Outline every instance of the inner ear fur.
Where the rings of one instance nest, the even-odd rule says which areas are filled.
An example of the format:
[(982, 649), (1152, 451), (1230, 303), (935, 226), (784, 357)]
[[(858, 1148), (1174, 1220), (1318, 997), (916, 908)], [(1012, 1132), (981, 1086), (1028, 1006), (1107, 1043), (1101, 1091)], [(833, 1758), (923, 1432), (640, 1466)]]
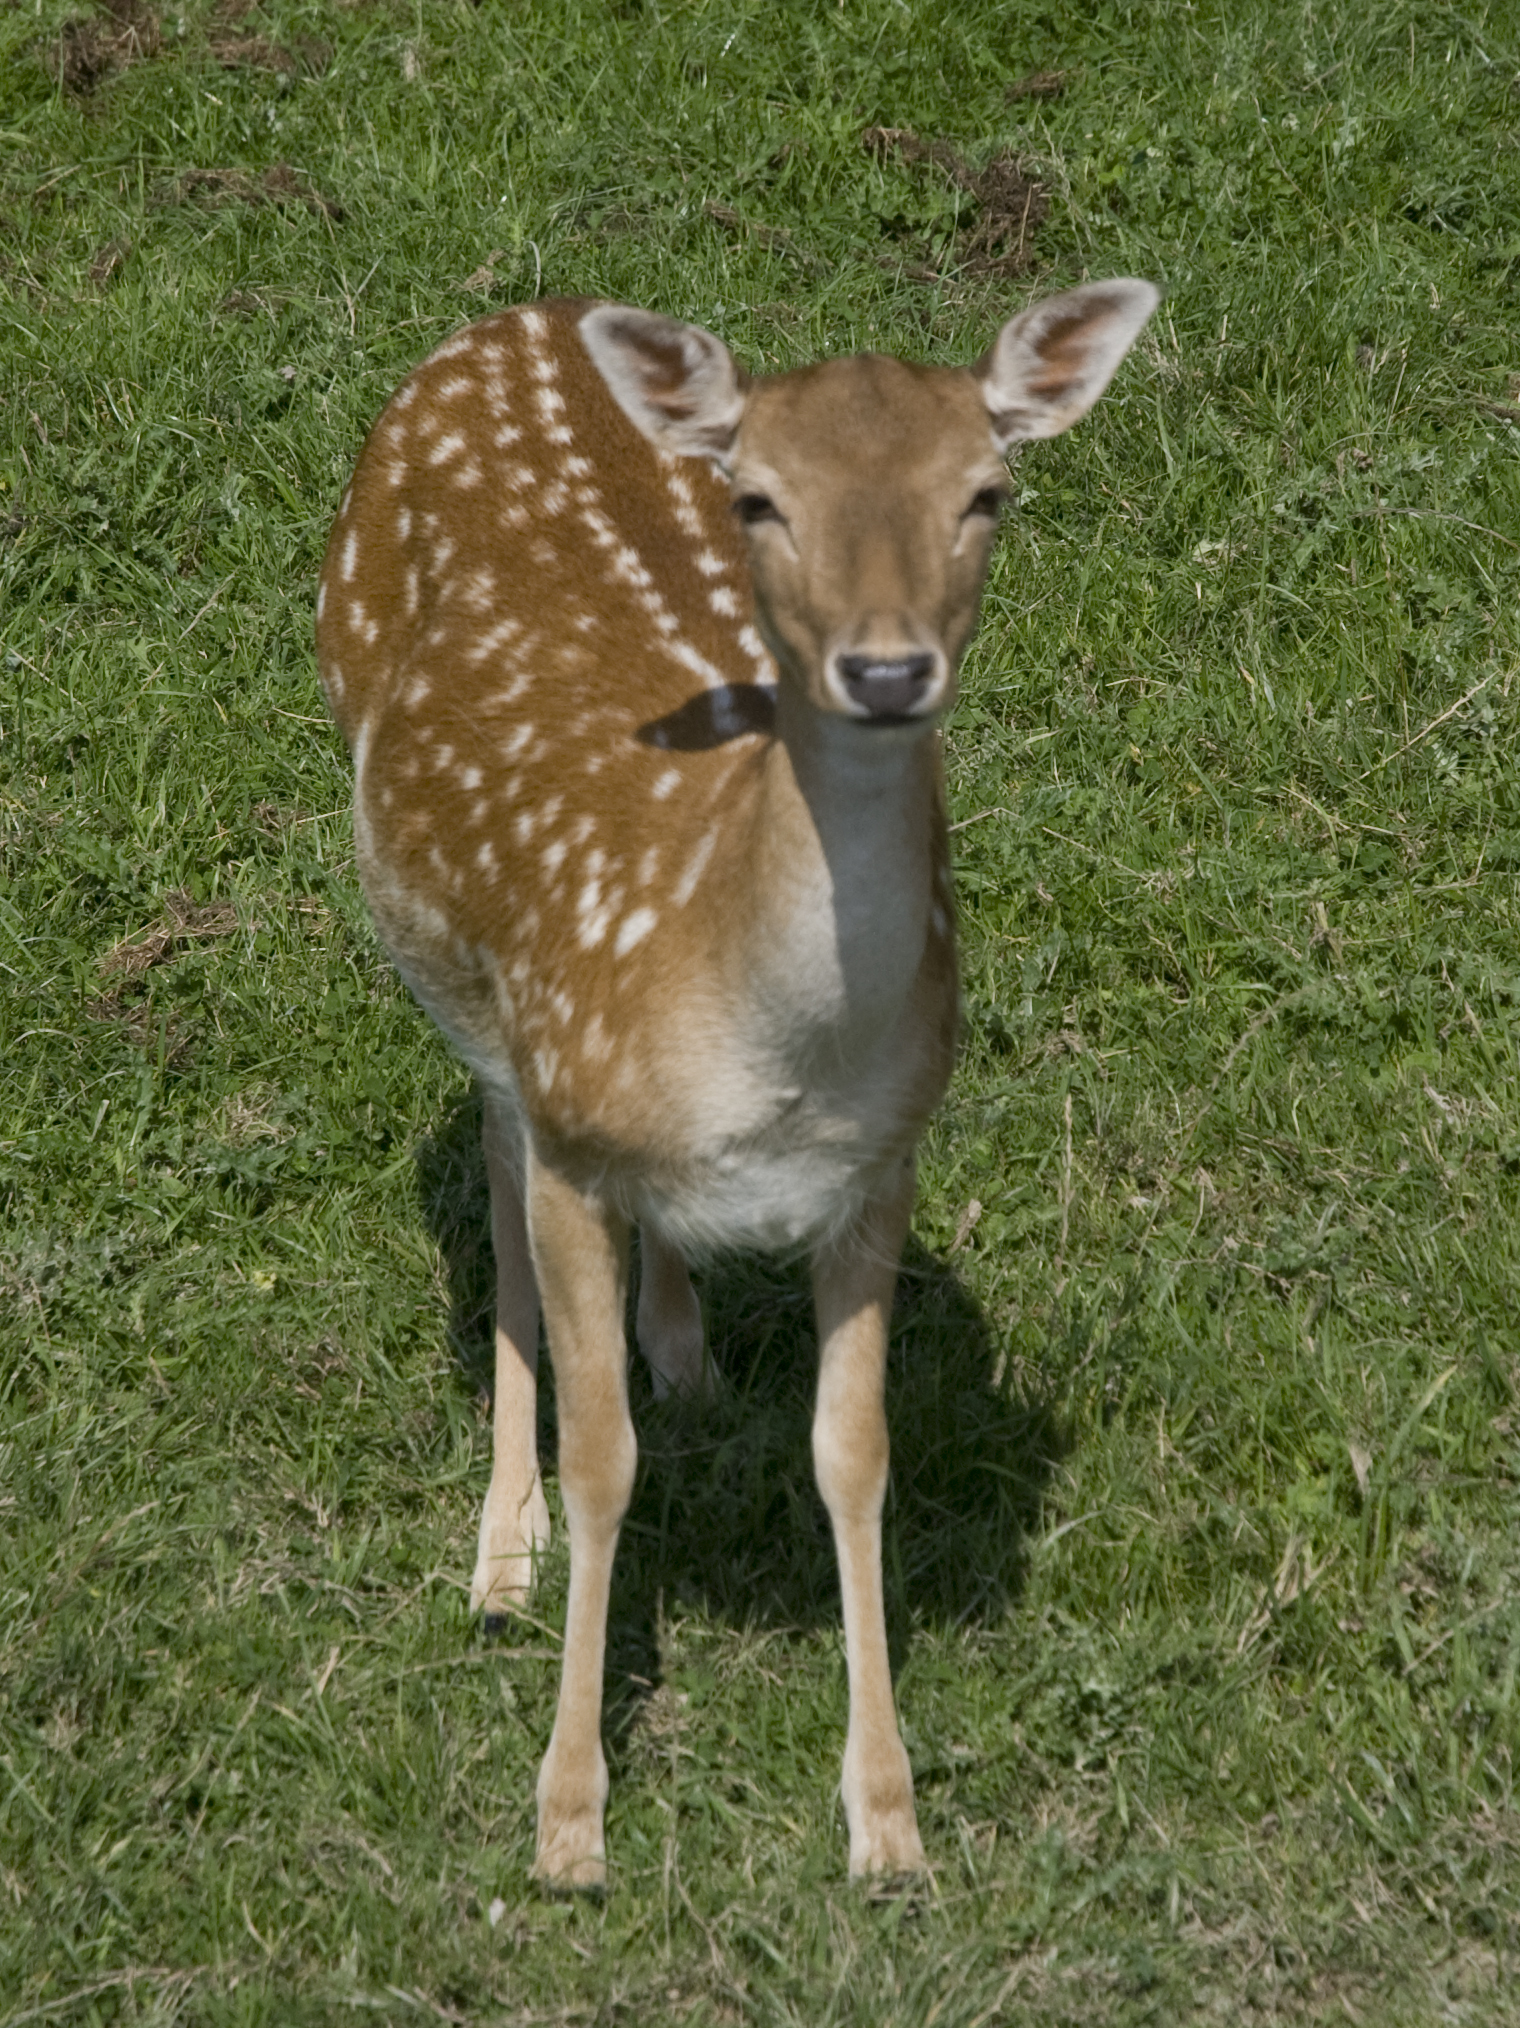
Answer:
[(748, 377), (719, 339), (703, 328), (630, 307), (606, 304), (592, 307), (578, 325), (584, 345), (614, 397), (631, 422), (662, 451), (725, 461), (731, 452), (743, 413)]
[(1039, 302), (1005, 325), (994, 344), (974, 368), (991, 418), (994, 436), (1001, 451), (1017, 441), (1056, 436), (1071, 427), (1095, 404), (1158, 303), (1159, 291), (1143, 279), (1116, 278), (1068, 290)]

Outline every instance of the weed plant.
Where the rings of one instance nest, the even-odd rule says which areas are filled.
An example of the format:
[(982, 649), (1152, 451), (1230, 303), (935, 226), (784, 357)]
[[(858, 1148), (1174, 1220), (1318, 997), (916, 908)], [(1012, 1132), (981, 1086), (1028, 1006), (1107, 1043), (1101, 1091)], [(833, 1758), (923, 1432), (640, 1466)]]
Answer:
[[(144, 0), (8, 0), (0, 31), (0, 2024), (777, 2023), (1503, 2022), (1516, 2020), (1520, 1056), (1520, 378), (1520, 19), (1486, 0), (1154, 0), (790, 0), (241, 1), (153, 13)], [(365, 429), (407, 368), (468, 316), (545, 291), (600, 293), (702, 320), (760, 369), (854, 347), (966, 360), (1035, 292), (1125, 271), (1163, 282), (1167, 301), (1102, 407), (1070, 437), (1026, 450), (948, 745), (967, 988), (963, 1060), (928, 1144), (892, 1359), (888, 1613), (933, 1885), (882, 1903), (849, 1886), (835, 1792), (846, 1699), (833, 1558), (807, 1455), (812, 1353), (803, 1279), (762, 1262), (724, 1262), (702, 1284), (724, 1396), (705, 1421), (664, 1411), (634, 1376), (643, 1463), (617, 1569), (608, 1668), (612, 1889), (604, 1903), (546, 1901), (530, 1886), (534, 1773), (551, 1725), (566, 1564), (552, 1551), (531, 1616), (490, 1640), (465, 1605), (486, 1461), (489, 1256), (476, 1098), (376, 946), (353, 877), (344, 757), (314, 684), (310, 604), (323, 538)]]

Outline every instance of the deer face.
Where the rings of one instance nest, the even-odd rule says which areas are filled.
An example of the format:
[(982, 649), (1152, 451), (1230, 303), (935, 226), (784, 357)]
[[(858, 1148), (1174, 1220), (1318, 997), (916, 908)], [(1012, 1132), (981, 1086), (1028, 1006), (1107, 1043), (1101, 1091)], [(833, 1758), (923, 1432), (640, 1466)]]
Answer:
[(936, 718), (953, 703), (956, 668), (971, 633), (1007, 479), (986, 411), (971, 376), (869, 356), (840, 360), (757, 384), (750, 393), (730, 461), (735, 508), (748, 542), (760, 628), (780, 667), (817, 709), (877, 727)]
[(581, 319), (581, 338), (626, 415), (663, 451), (714, 459), (727, 473), (748, 542), (760, 626), (783, 674), (821, 712), (876, 727), (930, 722), (953, 703), (956, 667), (973, 629), (1006, 478), (1002, 455), (1018, 440), (1058, 434), (1095, 403), (1158, 300), (1143, 281), (1117, 280), (1075, 289), (1036, 305), (1004, 326), (991, 350), (972, 369), (928, 369), (870, 353), (752, 382), (711, 333), (639, 311), (599, 304)]

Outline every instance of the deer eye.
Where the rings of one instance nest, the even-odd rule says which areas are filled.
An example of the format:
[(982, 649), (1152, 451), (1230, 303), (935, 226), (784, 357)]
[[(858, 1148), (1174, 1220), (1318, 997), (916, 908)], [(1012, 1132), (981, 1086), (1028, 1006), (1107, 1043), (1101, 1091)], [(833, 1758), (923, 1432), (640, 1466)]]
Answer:
[(757, 492), (740, 494), (734, 503), (734, 510), (746, 527), (769, 521), (780, 521), (782, 517), (770, 497)]
[(1007, 497), (1006, 492), (1001, 487), (990, 486), (979, 491), (974, 497), (967, 510), (968, 517), (974, 515), (996, 520)]

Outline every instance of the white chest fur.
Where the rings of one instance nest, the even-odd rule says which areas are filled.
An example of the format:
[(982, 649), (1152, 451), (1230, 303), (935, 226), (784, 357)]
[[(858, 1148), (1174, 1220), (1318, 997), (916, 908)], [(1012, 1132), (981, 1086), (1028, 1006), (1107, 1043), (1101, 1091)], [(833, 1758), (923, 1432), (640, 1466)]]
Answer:
[[(948, 937), (948, 920), (933, 899), (933, 861), (924, 839), (934, 819), (934, 765), (920, 738), (881, 738), (864, 751), (856, 729), (846, 727), (824, 798), (778, 746), (776, 804), (792, 803), (788, 819), (774, 806), (760, 835), (786, 841), (761, 880), (765, 902), (743, 937), (739, 1003), (684, 1025), (682, 1060), (658, 1070), (660, 1084), (686, 1092), (684, 1160), (628, 1181), (627, 1209), (658, 1224), (686, 1248), (791, 1248), (847, 1223), (915, 1137), (939, 1084), (926, 1062), (923, 1014), (937, 994), (953, 1003), (953, 966), (926, 964), (931, 935)], [(953, 1014), (943, 1004), (933, 1032), (946, 1034)]]

